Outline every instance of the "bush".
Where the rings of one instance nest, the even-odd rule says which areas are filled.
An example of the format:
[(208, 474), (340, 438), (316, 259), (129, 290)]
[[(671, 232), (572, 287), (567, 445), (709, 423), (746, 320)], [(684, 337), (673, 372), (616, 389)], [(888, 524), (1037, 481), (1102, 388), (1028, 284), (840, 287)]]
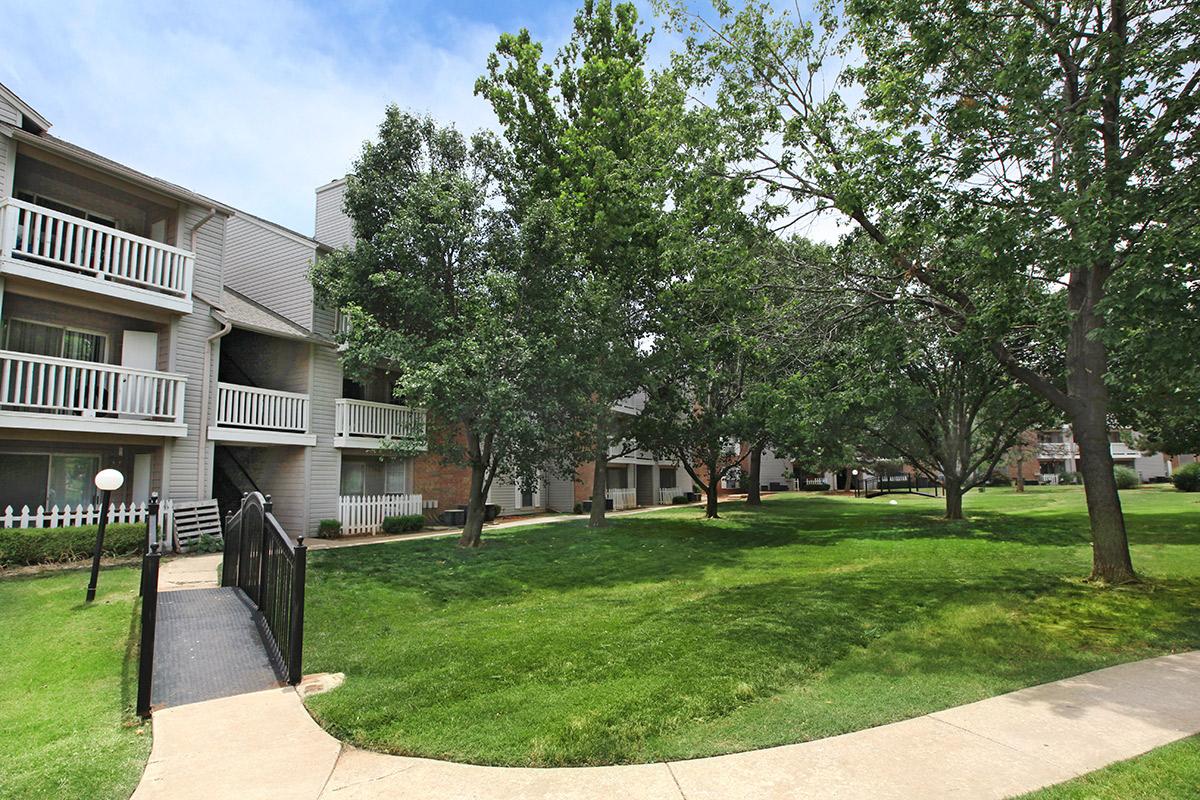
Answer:
[(683, 494), (673, 496), (671, 500), (672, 504), (687, 504), (688, 500), (687, 495)]
[(573, 514), (583, 514), (583, 506), (581, 502), (576, 502), (573, 507)]
[(987, 485), (992, 486), (1007, 486), (1011, 485), (1013, 481), (1007, 474), (1001, 473), (993, 473), (987, 482)]
[(805, 482), (800, 485), (800, 491), (829, 491), (830, 485), (824, 482), (810, 483)]
[(322, 519), (318, 524), (318, 536), (325, 538), (336, 538), (342, 536), (342, 524), (340, 520), (334, 519)]
[(1194, 462), (1182, 466), (1173, 473), (1172, 480), (1176, 489), (1180, 491), (1189, 492), (1193, 492), (1200, 491), (1200, 462)]
[(1083, 477), (1081, 472), (1074, 472), (1068, 473), (1064, 472), (1059, 474), (1059, 483), (1062, 485), (1083, 485)]
[(223, 539), (204, 533), (194, 541), (188, 545), (187, 552), (192, 553), (215, 553), (223, 551)]
[(410, 515), (388, 516), (384, 518), (381, 524), (381, 530), (386, 534), (392, 535), (420, 530), (424, 524), (424, 516), (420, 514), (412, 514)]
[(1137, 488), (1140, 484), (1140, 479), (1135, 470), (1129, 467), (1121, 465), (1118, 465), (1113, 468), (1114, 477), (1118, 489), (1130, 489)]
[[(0, 566), (12, 566), (69, 561), (91, 557), (94, 548), (97, 526), (75, 526), (54, 528), (0, 528)], [(147, 532), (145, 524), (136, 523), (132, 524), (107, 524), (103, 549), (103, 554), (107, 556), (134, 555), (140, 553), (146, 541)]]

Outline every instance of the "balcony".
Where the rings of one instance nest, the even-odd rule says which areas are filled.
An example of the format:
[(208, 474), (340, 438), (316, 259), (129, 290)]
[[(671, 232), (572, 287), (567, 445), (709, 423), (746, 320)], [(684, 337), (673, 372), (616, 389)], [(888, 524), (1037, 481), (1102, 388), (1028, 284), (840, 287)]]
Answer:
[(311, 446), (316, 444), (316, 436), (310, 432), (310, 400), (309, 395), (221, 382), (217, 384), (217, 396), (214, 425), (208, 428), (208, 438), (213, 441), (237, 444), (273, 444)]
[(185, 375), (0, 350), (0, 427), (7, 428), (126, 434), (133, 435), (183, 437), (188, 434), (183, 420)]
[(26, 202), (10, 198), (0, 203), (0, 273), (101, 294), (180, 313), (190, 313), (192, 308), (191, 292), (194, 258), (190, 252), (93, 222)]
[(411, 448), (426, 450), (426, 410), (381, 403), (339, 398), (335, 402), (335, 431), (334, 446), (339, 447), (377, 449), (387, 442), (395, 442)]

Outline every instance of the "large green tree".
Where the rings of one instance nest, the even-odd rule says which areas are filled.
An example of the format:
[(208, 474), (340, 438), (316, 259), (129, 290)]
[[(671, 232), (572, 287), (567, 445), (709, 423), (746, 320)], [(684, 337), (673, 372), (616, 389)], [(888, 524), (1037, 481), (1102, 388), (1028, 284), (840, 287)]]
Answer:
[(953, 332), (978, 338), (1004, 369), (1049, 401), (1070, 421), (1079, 444), (1093, 538), (1093, 578), (1114, 582), (1135, 580), (1108, 447), (1113, 313), (1126, 301), (1115, 294), (1175, 284), (1174, 270), (1193, 271), (1199, 186), (1196, 133), (1200, 88), (1196, 49), (1200, 8), (1171, 0), (1068, 0), (992, 0), (974, 5), (937, 0), (848, 0), (843, 4), (825, 3), (819, 25), (755, 1), (735, 11), (722, 3), (714, 23), (677, 11), (676, 17), (695, 32), (684, 58), (741, 141), (756, 178), (800, 210), (835, 209), (871, 238), (884, 258), (884, 268), (859, 276), (861, 290), (879, 298), (907, 292), (944, 317)]
[(549, 205), (566, 231), (564, 261), (570, 268), (557, 285), (562, 313), (574, 322), (574, 341), (561, 344), (572, 353), (576, 366), (576, 399), (571, 412), (587, 439), (580, 457), (594, 462), (590, 525), (605, 525), (606, 466), (610, 458), (629, 447), (612, 405), (633, 394), (642, 382), (645, 357), (644, 343), (654, 311), (654, 300), (665, 278), (659, 250), (666, 196), (666, 172), (671, 158), (670, 125), (678, 100), (667, 83), (654, 85), (645, 64), (650, 34), (644, 30), (634, 5), (588, 0), (575, 17), (572, 37), (551, 62), (543, 62), (543, 47), (526, 31), (502, 35), (475, 90), (491, 102), (513, 153), (515, 182), (521, 186), (521, 200), (515, 204), (518, 216)]
[(400, 376), (395, 391), (430, 412), (430, 446), (444, 459), (470, 468), (467, 515), (461, 545), (479, 546), (487, 494), (493, 481), (503, 476), (526, 484), (561, 456), (564, 431), (558, 401), (565, 393), (566, 366), (555, 344), (559, 322), (553, 289), (562, 262), (554, 220), (542, 214), (525, 215), (520, 225), (514, 223), (501, 177), (509, 173), (508, 156), (495, 137), (480, 134), (469, 142), (453, 128), (389, 107), (376, 140), (367, 143), (348, 180), (344, 206), (353, 223), (355, 246), (321, 258), (311, 271), (318, 299), (349, 314), (350, 326), (344, 337), (343, 358), (348, 372), (366, 372), (383, 366)]

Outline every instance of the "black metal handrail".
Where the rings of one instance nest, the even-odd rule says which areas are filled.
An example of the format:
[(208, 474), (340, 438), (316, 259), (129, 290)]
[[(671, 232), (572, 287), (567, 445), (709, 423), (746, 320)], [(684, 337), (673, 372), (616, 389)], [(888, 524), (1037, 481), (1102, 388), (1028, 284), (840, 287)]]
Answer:
[(240, 588), (252, 602), (256, 610), (255, 618), (261, 629), (271, 655), (281, 667), (289, 684), (297, 684), (301, 677), (305, 580), (307, 548), (301, 536), (294, 544), (273, 514), (270, 497), (254, 492), (244, 496), (239, 511), (226, 517), (224, 533), (225, 544), (222, 568), (222, 585)]
[(142, 557), (140, 593), (142, 603), (136, 712), (142, 718), (150, 718), (154, 660), (154, 647), (156, 631), (159, 568), (160, 564), (160, 545), (157, 534), (159, 507), (159, 497), (153, 493), (147, 507), (147, 545)]

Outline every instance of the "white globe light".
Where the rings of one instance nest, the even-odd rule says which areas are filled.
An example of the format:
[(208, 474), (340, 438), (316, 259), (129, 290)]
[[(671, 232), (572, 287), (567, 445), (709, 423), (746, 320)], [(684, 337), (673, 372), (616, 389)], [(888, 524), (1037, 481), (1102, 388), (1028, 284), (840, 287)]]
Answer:
[(859, 470), (855, 469), (852, 470), (852, 475), (857, 475), (859, 474)]
[(890, 500), (889, 503), (891, 505), (898, 505), (898, 501), (894, 500)]
[(95, 476), (94, 481), (96, 487), (102, 491), (114, 491), (118, 489), (123, 485), (124, 477), (122, 473), (118, 470), (109, 468), (102, 470)]

